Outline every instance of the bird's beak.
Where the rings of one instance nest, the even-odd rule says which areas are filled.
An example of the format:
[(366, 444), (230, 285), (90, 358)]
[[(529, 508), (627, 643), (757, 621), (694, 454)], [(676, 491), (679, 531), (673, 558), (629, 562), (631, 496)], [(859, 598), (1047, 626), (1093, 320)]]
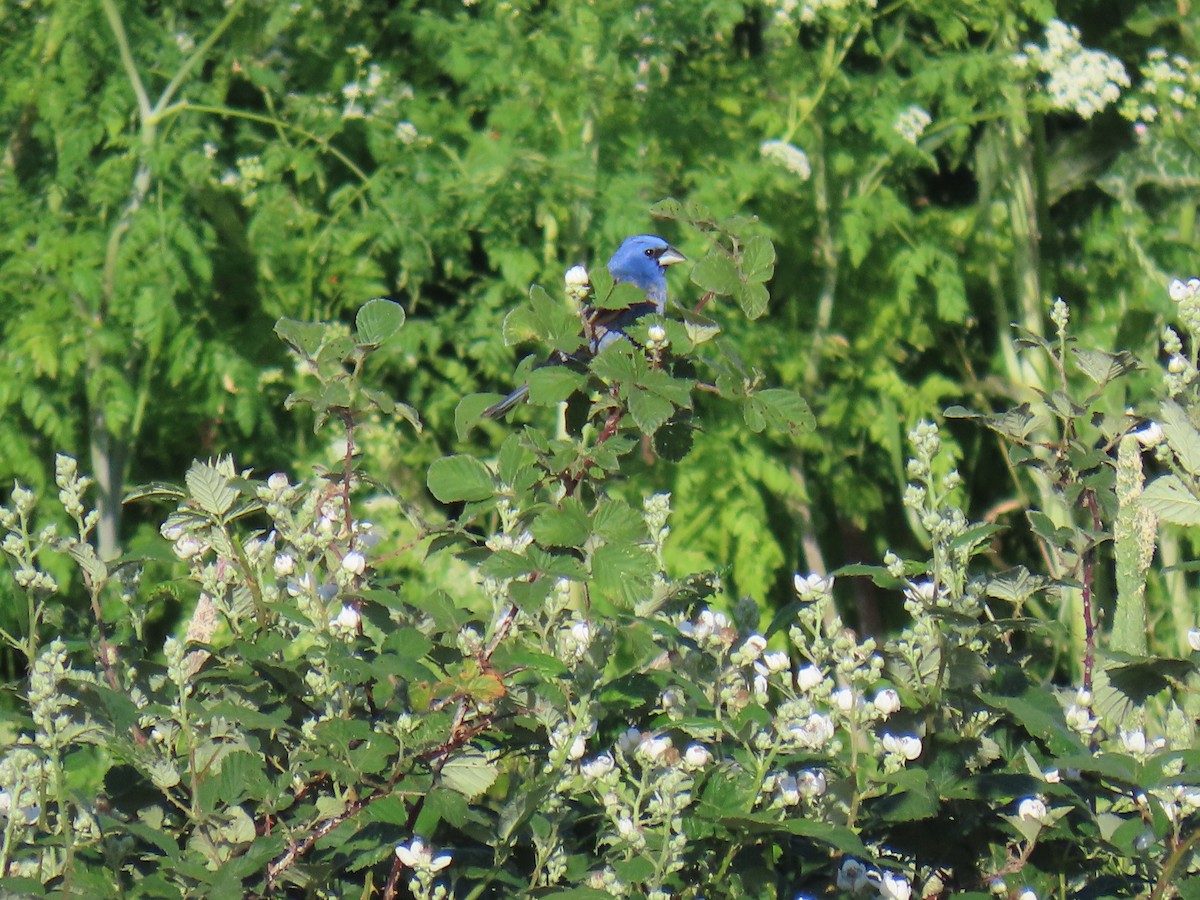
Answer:
[(669, 246), (658, 256), (657, 260), (659, 265), (665, 267), (686, 261), (686, 257), (673, 247)]

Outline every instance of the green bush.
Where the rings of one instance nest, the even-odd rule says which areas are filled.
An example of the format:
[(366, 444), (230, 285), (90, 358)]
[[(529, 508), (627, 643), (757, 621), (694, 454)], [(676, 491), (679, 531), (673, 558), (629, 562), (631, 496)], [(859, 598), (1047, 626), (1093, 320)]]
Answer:
[[(20, 723), (0, 763), (5, 818), (0, 885), (9, 892), (136, 896), (386, 895), (789, 896), (801, 893), (900, 898), (950, 893), (1186, 896), (1197, 882), (1196, 660), (1145, 655), (1146, 587), (1157, 523), (1200, 524), (1200, 409), (1195, 368), (1200, 281), (1172, 286), (1184, 333), (1170, 332), (1158, 417), (1148, 426), (1113, 406), (1134, 359), (1076, 345), (1061, 300), (1050, 312), (1056, 336), (1022, 340), (1060, 385), (1031, 404), (979, 420), (1005, 438), (1012, 463), (1036, 471), (1065, 518), (1031, 510), (1028, 520), (1047, 567), (998, 571), (985, 560), (998, 526), (971, 522), (959, 504), (965, 486), (933, 423), (913, 428), (904, 502), (929, 544), (928, 557), (847, 568), (836, 579), (869, 577), (904, 609), (906, 624), (887, 640), (857, 636), (835, 611), (833, 576), (796, 574), (794, 602), (770, 615), (749, 597), (721, 611), (718, 573), (666, 571), (670, 495), (640, 492), (631, 468), (645, 453), (684, 455), (696, 392), (714, 392), (741, 409), (748, 427), (811, 428), (801, 398), (733, 375), (719, 330), (696, 317), (645, 321), (581, 370), (542, 370), (531, 401), (576, 410), (554, 436), (529, 426), (508, 435), (492, 459), (454, 453), (429, 466), (427, 488), (454, 513), (435, 523), (415, 514), (407, 545), (363, 519), (355, 495), (377, 508), (389, 501), (367, 475), (360, 437), (395, 420), (421, 427), (416, 412), (369, 385), (364, 364), (405, 326), (399, 305), (375, 299), (359, 310), (355, 330), (282, 319), (276, 328), (311, 380), (289, 403), (314, 409), (318, 428), (341, 430), (343, 465), (298, 482), (279, 472), (261, 480), (228, 459), (193, 464), (183, 488), (151, 484), (133, 496), (176, 502), (161, 531), (189, 572), (175, 592), (198, 596), (184, 635), (158, 640), (146, 625), (159, 585), (141, 583), (142, 559), (101, 561), (90, 544), (97, 517), (85, 503), (91, 483), (66, 456), (56, 466), (59, 500), (76, 533), (39, 527), (36, 498), (19, 486), (4, 513), (5, 549), (27, 603), (26, 630), (1, 636), (30, 661)], [(707, 233), (714, 259), (692, 270), (696, 282), (720, 268), (736, 295), (774, 251), (694, 209), (669, 201), (657, 209)], [(1063, 642), (1041, 609), (1078, 593), (1085, 631), (1081, 687), (1058, 688), (1047, 680)], [(57, 553), (78, 565), (92, 613), (67, 619), (48, 641), (41, 626), (59, 591), (47, 559)], [(564, 340), (563, 306), (539, 291), (511, 319), (549, 343)], [(1115, 560), (1115, 612), (1105, 628), (1096, 586)], [(425, 578), (395, 574), (397, 556), (422, 556)], [(464, 433), (494, 394), (459, 404)], [(1142, 453), (1150, 445), (1160, 475), (1145, 483)], [(613, 289), (593, 272), (593, 302), (603, 304)]]
[[(17, 483), (3, 518), (11, 577), (1, 579), (0, 890), (29, 895), (424, 895), (935, 896), (961, 893), (1155, 897), (1196, 893), (1194, 537), (1200, 491), (1200, 283), (1189, 282), (1195, 239), (1196, 30), (1186, 6), (681, 0), (675, 3), (365, 0), (350, 5), (21, 1), (0, 7), (0, 351), (0, 478)], [(556, 287), (565, 270), (650, 227), (669, 235), (694, 262), (688, 284), (673, 274), (671, 307), (582, 368), (518, 366), (533, 399), (507, 422), (479, 422), (478, 415), (512, 379), (514, 354), (577, 343), (578, 313)], [(619, 302), (594, 265), (592, 302)]]

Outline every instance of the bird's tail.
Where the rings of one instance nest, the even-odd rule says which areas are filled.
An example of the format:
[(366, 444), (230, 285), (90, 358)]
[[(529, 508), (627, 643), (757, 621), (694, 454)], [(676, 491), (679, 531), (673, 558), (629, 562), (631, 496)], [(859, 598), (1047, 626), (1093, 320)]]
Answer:
[(528, 385), (521, 385), (500, 401), (484, 410), (481, 416), (489, 418), (500, 418), (524, 400), (529, 392)]

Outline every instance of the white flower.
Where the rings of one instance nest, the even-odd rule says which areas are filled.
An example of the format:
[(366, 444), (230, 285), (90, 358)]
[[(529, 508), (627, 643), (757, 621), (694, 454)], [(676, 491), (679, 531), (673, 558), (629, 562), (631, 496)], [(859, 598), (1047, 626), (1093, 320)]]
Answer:
[(207, 544), (199, 538), (191, 534), (183, 534), (174, 544), (173, 549), (174, 553), (181, 559), (191, 559), (202, 554), (207, 548)]
[(774, 674), (788, 669), (790, 665), (790, 659), (787, 651), (773, 651), (764, 654), (761, 661), (768, 672)]
[(294, 572), (295, 566), (295, 560), (293, 556), (285, 553), (276, 556), (273, 563), (274, 572), (279, 577), (286, 577)]
[(582, 735), (576, 735), (573, 739), (567, 753), (567, 758), (572, 761), (576, 761), (582, 758), (586, 751), (586, 738)]
[(712, 757), (711, 752), (703, 745), (696, 743), (692, 743), (686, 749), (684, 755), (684, 762), (688, 769), (698, 769), (703, 767), (711, 761)]
[(635, 728), (631, 727), (621, 734), (617, 740), (617, 747), (622, 753), (627, 755), (631, 753), (639, 746), (642, 739), (642, 733)]
[(667, 336), (665, 328), (660, 324), (655, 323), (649, 326), (647, 332), (649, 340), (654, 343), (660, 345), (664, 344)]
[(366, 560), (364, 555), (358, 551), (351, 551), (343, 557), (341, 564), (342, 569), (355, 575), (362, 575), (366, 567)]
[(752, 692), (756, 700), (760, 703), (765, 703), (768, 698), (769, 683), (766, 674), (757, 671), (753, 678), (752, 687)]
[(811, 176), (812, 172), (810, 163), (806, 153), (788, 142), (780, 140), (767, 140), (760, 144), (760, 154), (765, 158), (783, 166), (786, 170), (799, 177), (800, 181), (807, 181)]
[(852, 688), (841, 688), (836, 690), (832, 693), (830, 698), (835, 707), (840, 711), (844, 713), (848, 713), (852, 711), (856, 704), (856, 697)]
[(821, 749), (831, 740), (835, 732), (834, 725), (829, 718), (818, 713), (813, 713), (804, 722), (791, 725), (787, 730), (788, 736), (801, 746), (810, 749)]
[(591, 643), (591, 626), (589, 622), (585, 620), (577, 620), (571, 623), (569, 631), (571, 637), (580, 648), (585, 648)]
[(827, 791), (827, 779), (823, 772), (812, 770), (803, 770), (797, 780), (800, 793), (807, 798), (822, 796)]
[(355, 607), (349, 604), (344, 604), (338, 615), (331, 621), (330, 625), (336, 629), (346, 630), (348, 631), (357, 629), (361, 621), (361, 615)]
[(919, 737), (911, 736), (896, 736), (889, 733), (882, 736), (882, 745), (885, 751), (898, 755), (909, 761), (917, 759), (922, 751), (922, 743)]
[(564, 276), (565, 283), (568, 287), (577, 286), (575, 287), (588, 286), (590, 283), (590, 277), (586, 268), (581, 265), (575, 265), (568, 269)]
[(442, 853), (435, 857), (430, 848), (420, 836), (413, 836), (409, 843), (397, 845), (395, 852), (397, 857), (403, 865), (421, 872), (432, 873), (439, 871), (447, 867), (453, 861), (450, 853)]
[(611, 754), (607, 753), (603, 753), (588, 761), (582, 763), (580, 769), (583, 776), (590, 780), (595, 780), (600, 778), (612, 771), (616, 765)]
[(746, 640), (739, 651), (746, 660), (751, 661), (757, 659), (762, 655), (767, 643), (766, 639), (762, 635), (752, 634)]
[(1046, 770), (1042, 773), (1044, 779), (1047, 783), (1056, 784), (1061, 782), (1061, 776), (1058, 768)]
[(1039, 900), (1036, 894), (1032, 889), (1026, 888), (1020, 892), (1016, 900)]
[(909, 143), (916, 145), (918, 141), (932, 120), (928, 112), (921, 108), (914, 105), (901, 112), (893, 126), (893, 130)]
[(901, 707), (901, 701), (897, 692), (893, 689), (887, 688), (878, 692), (873, 700), (873, 704), (876, 709), (885, 716), (887, 716), (898, 711)]
[(798, 687), (803, 691), (809, 691), (821, 684), (824, 680), (825, 676), (819, 667), (811, 664), (802, 668), (798, 671), (796, 676)]
[(637, 748), (636, 752), (644, 761), (651, 762), (659, 760), (672, 746), (672, 742), (669, 737), (661, 736), (651, 737), (647, 736), (643, 738)]
[(911, 887), (907, 879), (899, 875), (887, 872), (881, 872), (878, 887), (878, 895), (881, 900), (909, 900), (911, 893)]
[(872, 872), (859, 860), (852, 858), (847, 858), (843, 862), (836, 875), (836, 884), (839, 890), (856, 893), (860, 891), (869, 883)]
[(1127, 752), (1137, 755), (1145, 754), (1147, 747), (1147, 742), (1145, 733), (1140, 730), (1121, 730), (1120, 735), (1121, 740), (1124, 747)]
[(632, 838), (637, 832), (638, 828), (630, 816), (621, 816), (616, 823), (618, 834), (627, 839)]
[(1079, 28), (1052, 19), (1046, 26), (1046, 47), (1026, 43), (1023, 53), (1014, 58), (1014, 63), (1023, 68), (1030, 67), (1048, 76), (1044, 87), (1053, 109), (1071, 110), (1087, 120), (1120, 97), (1121, 88), (1130, 86), (1130, 79), (1121, 61), (1102, 52), (1085, 48), (1081, 45)]
[(804, 577), (798, 573), (794, 577), (794, 586), (800, 600), (805, 601), (812, 601), (831, 594), (835, 580), (832, 576), (827, 577), (816, 574), (810, 574)]
[(275, 472), (268, 477), (267, 482), (268, 487), (273, 491), (277, 492), (281, 492), (287, 489), (290, 485), (288, 477), (285, 473), (279, 472)]
[(402, 121), (397, 124), (395, 131), (395, 135), (404, 145), (411, 145), (419, 138), (419, 132), (413, 123), (409, 121)]
[(792, 806), (797, 805), (800, 801), (801, 797), (797, 781), (795, 777), (789, 774), (785, 774), (776, 778), (776, 787), (777, 799), (780, 804), (786, 806)]
[(1200, 629), (1192, 629), (1188, 631), (1187, 636), (1188, 645), (1193, 651), (1200, 652)]
[(1193, 294), (1188, 285), (1178, 279), (1174, 279), (1170, 284), (1168, 290), (1170, 298), (1174, 301), (1178, 303), (1191, 298)]
[(1018, 817), (1022, 820), (1040, 823), (1046, 818), (1048, 811), (1046, 805), (1040, 798), (1034, 797), (1029, 797), (1021, 800), (1018, 806)]

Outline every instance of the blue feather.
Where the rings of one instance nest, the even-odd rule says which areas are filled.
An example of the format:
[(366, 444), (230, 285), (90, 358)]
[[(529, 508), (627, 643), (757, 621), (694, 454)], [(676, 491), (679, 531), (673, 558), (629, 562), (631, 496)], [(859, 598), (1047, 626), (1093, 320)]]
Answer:
[[(569, 361), (584, 362), (591, 356), (625, 336), (624, 330), (649, 313), (664, 314), (667, 295), (666, 267), (684, 261), (685, 257), (662, 238), (654, 235), (640, 234), (627, 238), (609, 260), (608, 269), (615, 283), (631, 283), (643, 291), (645, 299), (622, 309), (595, 309), (588, 312), (589, 328), (593, 336), (592, 345), (586, 355), (579, 353), (571, 355), (557, 354), (541, 365), (563, 364)], [(491, 418), (499, 418), (524, 400), (528, 393), (528, 385), (522, 385), (500, 401), (484, 411), (482, 415)]]

